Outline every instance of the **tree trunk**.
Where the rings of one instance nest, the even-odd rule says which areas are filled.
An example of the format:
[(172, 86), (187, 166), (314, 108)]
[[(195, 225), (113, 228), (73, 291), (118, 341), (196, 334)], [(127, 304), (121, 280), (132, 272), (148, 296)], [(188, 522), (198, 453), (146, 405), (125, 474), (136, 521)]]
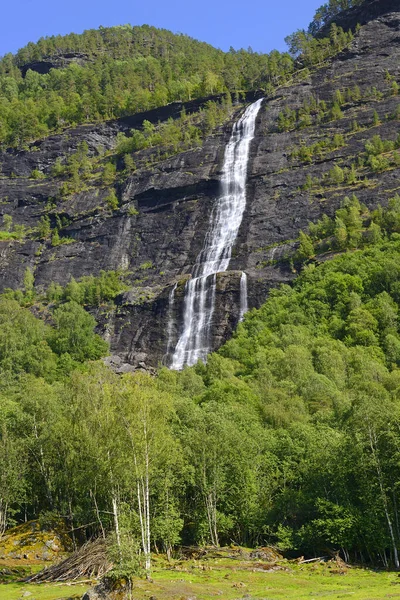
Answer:
[(151, 541), (150, 520), (150, 510), (149, 487), (149, 451), (147, 437), (147, 430), (145, 424), (144, 428), (145, 444), (145, 478), (144, 501), (144, 509), (146, 532), (146, 538), (145, 559), (145, 564), (146, 572), (149, 576), (151, 568), (151, 560), (150, 545)]
[(145, 564), (146, 576), (149, 577), (151, 569), (151, 537), (150, 514), (150, 493), (149, 489), (150, 485), (150, 454), (147, 428), (145, 418), (143, 423), (144, 443), (144, 459), (145, 465), (144, 474), (139, 473), (138, 457), (134, 439), (128, 423), (125, 421), (126, 428), (131, 442), (132, 449), (135, 468), (135, 473), (136, 477), (138, 509), (141, 533), (142, 546), (145, 559)]
[[(377, 455), (377, 445), (376, 432), (369, 428), (370, 445), (375, 464), (381, 496), (383, 506), (385, 514), (389, 532), (390, 537), (392, 544), (394, 563), (397, 570), (400, 566), (398, 552), (396, 545), (395, 537), (392, 522), (390, 516), (386, 494), (384, 489), (382, 472), (378, 456)], [(385, 553), (385, 559), (387, 563), (387, 561)]]
[(77, 547), (74, 529), (74, 517), (72, 509), (72, 502), (70, 498), (69, 503), (69, 518), (71, 525), (71, 534), (73, 545), (74, 551), (78, 550), (77, 549)]
[(112, 498), (112, 502), (114, 521), (115, 531), (116, 535), (116, 539), (118, 547), (119, 549), (121, 546), (121, 542), (119, 524), (118, 510), (118, 506), (116, 494), (114, 490), (113, 491)]
[(8, 503), (7, 502), (0, 499), (0, 538), (3, 536), (6, 530), (7, 524)]
[(205, 501), (207, 513), (207, 518), (209, 527), (211, 542), (212, 546), (219, 547), (219, 542), (217, 524), (217, 514), (216, 499), (216, 495), (214, 489), (206, 494)]
[(143, 480), (143, 477), (139, 476), (136, 456), (134, 453), (134, 461), (136, 469), (137, 483), (137, 491), (138, 509), (143, 552), (145, 557), (145, 565), (146, 575), (149, 576), (151, 568), (150, 541), (150, 514), (149, 491), (148, 475)]
[(90, 495), (92, 498), (94, 503), (96, 515), (98, 521), (101, 529), (103, 540), (106, 537), (105, 532), (100, 515), (96, 498), (95, 494), (90, 489)]
[[(52, 492), (51, 487), (51, 482), (46, 468), (43, 447), (40, 443), (39, 448), (39, 457), (35, 457), (39, 465), (40, 470), (44, 481), (46, 492), (50, 508), (53, 509), (54, 507)], [(35, 421), (34, 428), (34, 434), (37, 441), (39, 442), (39, 437), (36, 423)]]

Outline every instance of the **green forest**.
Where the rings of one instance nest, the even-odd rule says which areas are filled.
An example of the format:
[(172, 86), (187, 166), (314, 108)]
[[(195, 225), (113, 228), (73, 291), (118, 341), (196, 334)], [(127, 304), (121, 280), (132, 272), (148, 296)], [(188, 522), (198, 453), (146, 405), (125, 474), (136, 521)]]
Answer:
[(326, 240), (331, 221), (347, 231), (348, 249), (324, 264), (307, 260), (293, 287), (285, 286), (273, 291), (263, 307), (248, 314), (231, 341), (209, 357), (208, 363), (176, 372), (162, 368), (155, 377), (141, 373), (116, 376), (97, 359), (107, 353), (107, 346), (93, 331), (95, 320), (80, 306), (100, 294), (110, 300), (122, 284), (116, 275), (74, 283), (49, 299), (35, 297), (27, 271), (24, 293), (3, 295), (0, 301), (1, 436), (0, 443), (0, 512), (2, 528), (35, 517), (48, 524), (62, 515), (73, 529), (84, 526), (85, 535), (110, 535), (121, 552), (117, 568), (138, 570), (138, 555), (131, 548), (141, 546), (147, 561), (154, 547), (170, 553), (177, 544), (234, 543), (251, 546), (270, 542), (291, 555), (340, 551), (346, 559), (382, 565), (398, 564), (397, 549), (400, 533), (396, 515), (399, 500), (400, 354), (399, 314), (400, 292), (400, 202), (396, 196), (387, 210), (380, 209), (371, 214), (355, 199), (345, 200), (335, 220), (324, 218), (312, 231), (312, 240)]
[[(303, 67), (308, 68), (318, 65), (347, 46), (352, 38), (352, 32), (346, 33), (335, 26), (332, 34), (325, 38), (317, 39), (303, 31), (288, 37), (289, 52), (274, 51), (264, 54), (242, 49), (225, 52), (186, 36), (148, 26), (125, 26), (87, 30), (81, 35), (56, 36), (40, 39), (36, 44), (30, 43), (15, 55), (9, 54), (0, 59), (0, 148), (12, 147), (23, 148), (30, 142), (79, 124), (117, 118), (160, 107), (174, 101), (185, 101), (228, 92), (232, 94), (261, 89), (268, 93), (292, 79), (300, 67), (295, 62), (301, 52), (303, 57)], [(42, 73), (34, 66), (41, 63), (49, 65), (49, 72)], [(69, 62), (64, 56), (74, 57)]]
[[(293, 61), (289, 54), (276, 52), (266, 55), (244, 50), (224, 52), (184, 35), (178, 35), (149, 26), (135, 27), (126, 26), (89, 30), (80, 35), (59, 36), (42, 39), (36, 44), (29, 44), (15, 55), (6, 55), (0, 62), (0, 143), (6, 146), (20, 146), (27, 142), (73, 125), (124, 116), (162, 106), (174, 101), (184, 101), (228, 91), (251, 90), (290, 76), (293, 71)], [(24, 76), (21, 67), (46, 58), (57, 62), (57, 56), (72, 53), (84, 57), (62, 68), (52, 68), (49, 73), (43, 74), (28, 68)]]

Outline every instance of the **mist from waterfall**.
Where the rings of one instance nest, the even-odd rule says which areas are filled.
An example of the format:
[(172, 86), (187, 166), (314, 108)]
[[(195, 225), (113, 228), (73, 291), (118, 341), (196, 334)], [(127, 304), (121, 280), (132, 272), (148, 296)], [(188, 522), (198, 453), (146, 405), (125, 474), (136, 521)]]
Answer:
[[(185, 292), (182, 330), (170, 362), (170, 369), (180, 370), (186, 365), (192, 366), (200, 359), (205, 360), (211, 348), (211, 335), (215, 305), (216, 283), (216, 274), (227, 270), (230, 262), (233, 246), (236, 240), (246, 206), (246, 183), (250, 144), (254, 136), (256, 119), (262, 103), (262, 98), (248, 107), (240, 119), (234, 124), (231, 136), (225, 150), (221, 184), (221, 193), (211, 214), (210, 226), (205, 238), (204, 244), (194, 266), (191, 279), (186, 283)], [(241, 297), (246, 306), (240, 308), (240, 319), (247, 309), (247, 278), (243, 279), (243, 273), (241, 282)], [(173, 328), (168, 323), (168, 349), (172, 345), (170, 337)], [(245, 284), (245, 295), (242, 289)]]

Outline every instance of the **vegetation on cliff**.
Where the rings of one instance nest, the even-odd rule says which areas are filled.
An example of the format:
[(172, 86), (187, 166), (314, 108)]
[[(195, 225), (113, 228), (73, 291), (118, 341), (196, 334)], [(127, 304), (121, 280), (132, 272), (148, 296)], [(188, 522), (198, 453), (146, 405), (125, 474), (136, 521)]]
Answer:
[(316, 35), (321, 28), (331, 23), (336, 16), (342, 11), (362, 4), (365, 0), (330, 0), (318, 8), (309, 27), (309, 34)]

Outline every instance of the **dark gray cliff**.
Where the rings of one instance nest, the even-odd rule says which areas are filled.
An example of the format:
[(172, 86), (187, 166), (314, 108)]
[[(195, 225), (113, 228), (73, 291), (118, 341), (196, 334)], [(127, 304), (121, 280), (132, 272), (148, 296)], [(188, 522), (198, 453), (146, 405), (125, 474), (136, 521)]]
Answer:
[[(364, 25), (386, 14), (396, 12), (400, 10), (400, 4), (399, 0), (365, 0), (363, 3), (350, 9), (346, 10), (335, 16), (333, 20), (338, 26), (343, 28), (346, 31), (350, 29), (354, 30), (357, 24)], [(330, 22), (319, 31), (319, 35), (322, 37), (329, 35)]]
[[(36, 181), (28, 178), (33, 168), (48, 173), (57, 156), (71, 153), (83, 139), (87, 141), (91, 155), (114, 146), (117, 133), (139, 125), (144, 115), (128, 120), (80, 127), (37, 143), (29, 150), (22, 152), (11, 151), (0, 155), (3, 175), (0, 179), (0, 216), (11, 213), (15, 223), (34, 227), (44, 213), (54, 220), (56, 212), (69, 220), (60, 234), (74, 239), (74, 243), (57, 246), (38, 241), (0, 241), (0, 289), (21, 287), (26, 267), (33, 269), (37, 289), (45, 289), (52, 280), (65, 285), (72, 276), (76, 278), (106, 270), (124, 269), (130, 273), (131, 290), (118, 298), (115, 307), (101, 307), (94, 310), (101, 331), (110, 342), (111, 352), (123, 363), (152, 366), (162, 362), (167, 343), (168, 297), (173, 284), (178, 283), (173, 315), (178, 329), (182, 319), (184, 284), (202, 247), (213, 205), (218, 195), (224, 150), (233, 124), (228, 123), (205, 141), (202, 147), (176, 155), (149, 168), (141, 168), (119, 186), (120, 209), (109, 211), (104, 200), (109, 190), (98, 184), (65, 200), (48, 201), (56, 198), (59, 184), (52, 178)], [(400, 121), (386, 118), (395, 112), (400, 102), (399, 96), (390, 96), (389, 75), (400, 83), (400, 13), (399, 9), (368, 21), (356, 36), (351, 48), (337, 56), (329, 66), (318, 70), (300, 83), (282, 88), (265, 100), (258, 117), (248, 170), (247, 208), (228, 273), (218, 276), (214, 346), (218, 347), (232, 332), (238, 321), (240, 272), (246, 271), (249, 283), (249, 305), (258, 306), (265, 300), (271, 287), (291, 280), (295, 275), (288, 262), (300, 230), (325, 213), (333, 215), (344, 196), (354, 192), (369, 207), (386, 204), (400, 187), (398, 168), (369, 176), (368, 184), (327, 186), (321, 190), (301, 191), (307, 175), (320, 178), (336, 164), (348, 168), (364, 149), (365, 142), (377, 133), (384, 139), (396, 139), (400, 129)], [(311, 95), (330, 102), (336, 89), (353, 88), (357, 84), (363, 94), (374, 85), (385, 97), (347, 103), (342, 109), (343, 117), (336, 121), (316, 123), (305, 128), (283, 133), (278, 131), (277, 116), (287, 106), (297, 110)], [(345, 146), (307, 165), (289, 156), (298, 144), (308, 145), (336, 133), (345, 134)], [(171, 111), (179, 114), (181, 107), (165, 107), (163, 116), (153, 115), (153, 121), (168, 117)], [(372, 126), (374, 110), (380, 115), (381, 124)], [(363, 129), (354, 133), (352, 123), (356, 120)]]

